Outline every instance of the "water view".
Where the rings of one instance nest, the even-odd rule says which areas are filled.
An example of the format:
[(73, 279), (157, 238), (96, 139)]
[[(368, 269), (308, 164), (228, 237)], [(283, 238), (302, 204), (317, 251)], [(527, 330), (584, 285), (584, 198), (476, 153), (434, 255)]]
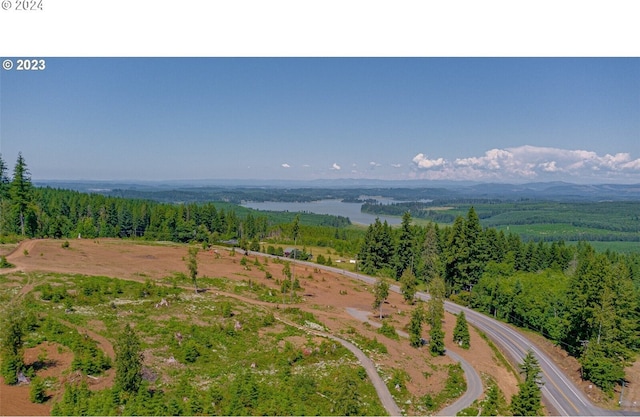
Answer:
[(346, 203), (336, 199), (330, 199), (311, 202), (244, 202), (242, 206), (258, 210), (274, 211), (307, 212), (319, 214), (327, 214), (348, 217), (352, 223), (368, 225), (375, 222), (376, 217), (380, 218), (381, 222), (387, 221), (391, 225), (401, 224), (401, 217), (383, 216), (378, 216), (360, 212), (361, 203)]

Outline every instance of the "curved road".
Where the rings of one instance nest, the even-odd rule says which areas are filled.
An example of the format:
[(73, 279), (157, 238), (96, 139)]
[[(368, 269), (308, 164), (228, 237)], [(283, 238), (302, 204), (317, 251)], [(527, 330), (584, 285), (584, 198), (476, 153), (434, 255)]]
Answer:
[[(447, 350), (445, 354), (461, 364), (467, 383), (467, 389), (464, 394), (453, 403), (438, 412), (438, 416), (453, 416), (462, 410), (470, 406), (477, 399), (483, 394), (483, 388), (481, 378), (474, 368), (460, 356), (454, 352)], [(347, 308), (347, 310), (352, 316), (368, 323), (375, 327), (381, 327), (380, 323), (372, 321), (368, 318), (369, 313), (352, 308)], [(395, 330), (402, 338), (409, 338), (408, 334), (400, 330)]]
[(378, 373), (373, 362), (365, 353), (352, 343), (329, 333), (322, 332), (301, 326), (295, 323), (277, 317), (277, 319), (287, 324), (298, 328), (304, 331), (323, 337), (329, 338), (340, 343), (354, 354), (360, 362), (365, 370), (375, 389), (382, 404), (390, 416), (402, 416), (401, 410), (397, 405), (388, 388)]
[[(464, 310), (468, 322), (482, 331), (514, 362), (521, 363), (529, 350), (533, 352), (541, 367), (543, 384), (542, 391), (543, 400), (549, 412), (556, 415), (571, 416), (579, 415), (590, 416), (619, 415), (640, 416), (640, 412), (612, 410), (604, 409), (593, 405), (587, 398), (549, 357), (532, 342), (519, 332), (504, 323), (478, 312), (447, 301), (444, 308), (449, 312), (455, 314)], [(310, 262), (295, 261), (302, 264), (326, 270), (366, 282), (375, 285), (376, 279), (372, 277)], [(416, 297), (426, 301), (429, 297), (427, 293), (417, 292)], [(399, 292), (398, 286), (391, 286), (391, 290)]]

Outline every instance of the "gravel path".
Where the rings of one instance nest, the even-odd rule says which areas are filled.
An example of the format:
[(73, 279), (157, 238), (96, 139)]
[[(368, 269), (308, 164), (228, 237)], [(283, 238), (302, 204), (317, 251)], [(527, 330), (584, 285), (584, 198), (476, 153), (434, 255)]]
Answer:
[(332, 334), (313, 330), (307, 327), (301, 326), (293, 322), (276, 317), (279, 320), (287, 324), (316, 335), (334, 340), (340, 343), (354, 354), (363, 366), (377, 393), (383, 406), (391, 416), (401, 416), (402, 414), (400, 409), (393, 398), (388, 388), (378, 373), (374, 363), (363, 351), (353, 344)]
[[(454, 416), (460, 411), (468, 407), (483, 394), (483, 389), (482, 382), (478, 374), (473, 367), (460, 356), (454, 352), (447, 350), (446, 354), (455, 361), (459, 362), (464, 372), (467, 383), (467, 390), (457, 401), (441, 410), (437, 415), (442, 416)], [(369, 312), (360, 310), (353, 308), (346, 308), (346, 311), (355, 318), (361, 321), (366, 322), (375, 327), (381, 327), (380, 323), (369, 320)], [(397, 329), (397, 333), (402, 337), (407, 338), (410, 336), (407, 333)]]

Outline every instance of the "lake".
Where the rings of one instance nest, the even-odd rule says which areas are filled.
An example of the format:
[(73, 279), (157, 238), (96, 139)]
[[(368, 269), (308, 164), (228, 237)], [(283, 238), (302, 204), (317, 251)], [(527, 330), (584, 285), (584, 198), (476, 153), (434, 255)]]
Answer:
[(401, 224), (401, 217), (379, 216), (360, 212), (361, 203), (345, 203), (340, 200), (333, 199), (310, 202), (244, 202), (242, 206), (258, 210), (275, 211), (302, 212), (307, 212), (319, 214), (327, 214), (339, 216), (348, 217), (352, 223), (367, 225), (374, 223), (377, 216), (382, 223), (386, 220), (390, 225), (396, 225)]

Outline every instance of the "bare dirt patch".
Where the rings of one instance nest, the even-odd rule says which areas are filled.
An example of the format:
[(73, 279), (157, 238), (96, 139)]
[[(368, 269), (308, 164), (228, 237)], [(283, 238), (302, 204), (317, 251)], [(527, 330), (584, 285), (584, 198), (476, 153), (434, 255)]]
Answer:
[[(371, 319), (376, 319), (378, 313), (372, 309), (373, 297), (370, 285), (347, 278), (342, 275), (317, 269), (312, 266), (298, 265), (293, 269), (303, 288), (299, 293), (304, 300), (294, 306), (312, 313), (333, 333), (348, 339), (348, 329), (353, 328), (360, 334), (370, 339), (376, 338), (387, 346), (388, 354), (375, 354), (372, 358), (384, 370), (401, 369), (408, 375), (407, 390), (417, 397), (440, 390), (445, 377), (437, 368), (452, 361), (448, 357), (431, 358), (426, 349), (413, 349), (406, 340), (391, 340), (380, 334), (372, 326), (364, 324), (346, 311), (348, 307), (371, 312)], [(157, 280), (187, 272), (185, 261), (188, 249), (186, 245), (166, 244), (151, 244), (113, 239), (70, 240), (70, 248), (63, 249), (59, 240), (36, 240), (24, 242), (6, 258), (25, 272), (39, 271), (106, 276), (142, 282), (148, 279)], [(265, 285), (277, 293), (281, 290), (275, 279), (283, 280), (283, 265), (261, 256), (257, 258), (265, 271), (254, 265), (255, 256), (247, 257), (246, 267), (240, 264), (243, 257), (241, 253), (232, 254), (224, 249), (218, 248), (214, 251), (200, 251), (198, 255), (199, 277), (219, 277)], [(517, 378), (498, 361), (488, 345), (471, 326), (471, 350), (465, 350), (454, 344), (451, 338), (455, 317), (446, 313), (444, 326), (446, 348), (454, 351), (470, 362), (479, 373), (493, 376), (508, 400), (517, 390)], [(383, 311), (395, 328), (405, 330), (414, 307), (406, 304), (399, 294), (391, 293)], [(216, 297), (216, 294), (230, 296), (245, 302), (273, 307), (275, 304), (255, 301), (250, 292), (238, 296), (230, 288), (225, 291), (211, 289), (196, 296)], [(571, 359), (556, 352), (552, 357), (566, 370), (573, 366)], [(631, 378), (625, 394), (630, 399), (638, 396), (637, 380)], [(29, 256), (23, 254), (23, 247), (29, 247)], [(107, 352), (108, 346), (101, 341), (101, 347)], [(267, 280), (266, 270), (273, 276)], [(100, 341), (99, 335), (94, 334), (96, 340)], [(424, 328), (424, 337), (429, 329)], [(542, 340), (538, 344), (544, 346)]]
[[(63, 346), (56, 343), (45, 342), (35, 347), (26, 349), (24, 353), (24, 357), (25, 365), (30, 366), (37, 363), (36, 375), (42, 378), (53, 377), (59, 382), (54, 384), (52, 388), (47, 391), (47, 395), (53, 398), (60, 394), (62, 384), (60, 382), (65, 378), (64, 373), (69, 370), (73, 357), (73, 353)], [(30, 386), (25, 384), (23, 385), (9, 386), (4, 384), (4, 380), (0, 377), (0, 415), (23, 415), (27, 416), (32, 415), (50, 415), (52, 403), (51, 399), (43, 404), (34, 404), (29, 401), (29, 394)], [(46, 360), (40, 360), (46, 358)]]

